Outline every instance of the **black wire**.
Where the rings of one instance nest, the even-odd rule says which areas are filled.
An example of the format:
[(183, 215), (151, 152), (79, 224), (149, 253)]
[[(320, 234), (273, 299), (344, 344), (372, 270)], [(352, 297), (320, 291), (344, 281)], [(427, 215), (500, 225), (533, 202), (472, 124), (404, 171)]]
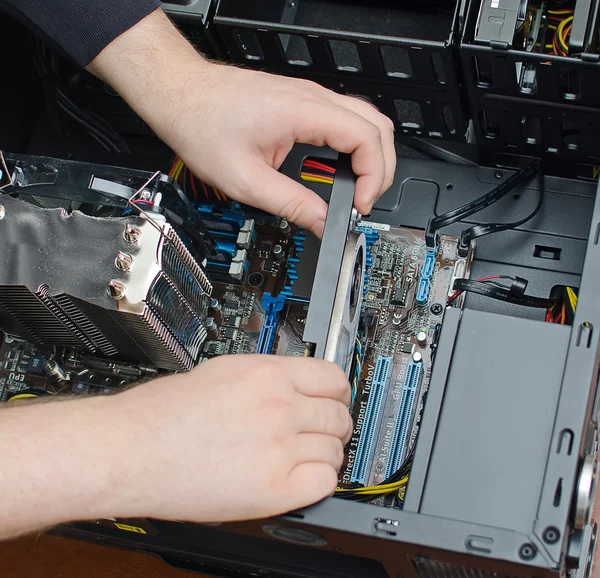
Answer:
[(430, 220), (427, 227), (426, 235), (427, 247), (435, 247), (437, 243), (436, 234), (438, 230), (454, 223), (462, 220), (490, 206), (504, 197), (516, 187), (525, 182), (535, 174), (539, 163), (536, 161), (524, 168), (514, 173), (494, 189), (488, 193), (458, 208)]
[(457, 292), (470, 292), (478, 294), (498, 300), (527, 307), (548, 309), (557, 303), (555, 299), (540, 298), (523, 294), (521, 295), (517, 294), (511, 289), (494, 284), (485, 282), (474, 281), (466, 279), (458, 279), (454, 282), (453, 289)]
[(172, 182), (172, 186), (178, 196), (183, 203), (186, 209), (189, 219), (193, 219), (195, 214), (193, 206), (191, 202), (181, 187), (178, 182), (171, 178)]
[(480, 225), (476, 225), (464, 231), (461, 235), (461, 245), (467, 246), (475, 239), (486, 235), (516, 228), (526, 223), (535, 217), (541, 209), (544, 201), (545, 191), (544, 179), (541, 164), (538, 165), (539, 189), (538, 202), (534, 210), (529, 214), (520, 220), (508, 223), (500, 223)]

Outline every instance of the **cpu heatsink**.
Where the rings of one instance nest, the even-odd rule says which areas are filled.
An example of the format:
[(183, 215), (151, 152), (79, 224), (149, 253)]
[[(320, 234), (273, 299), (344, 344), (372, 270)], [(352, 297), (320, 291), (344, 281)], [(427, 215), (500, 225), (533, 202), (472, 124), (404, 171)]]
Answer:
[(0, 325), (4, 331), (16, 334), (42, 345), (71, 345), (108, 356), (118, 355), (150, 363), (160, 368), (176, 371), (191, 369), (197, 360), (207, 332), (205, 324), (212, 287), (203, 271), (173, 229), (158, 215), (151, 221), (143, 217), (95, 218), (76, 212), (69, 214), (57, 209), (43, 209), (10, 197), (1, 197), (6, 216), (0, 222), (0, 239), (3, 249), (0, 255)]

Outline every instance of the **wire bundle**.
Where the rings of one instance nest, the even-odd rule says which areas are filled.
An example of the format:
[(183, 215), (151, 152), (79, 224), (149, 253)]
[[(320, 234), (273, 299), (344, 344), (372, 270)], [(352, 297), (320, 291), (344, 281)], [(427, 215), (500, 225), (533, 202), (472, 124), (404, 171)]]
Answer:
[(568, 45), (568, 41), (572, 26), (574, 17), (572, 9), (564, 9), (560, 10), (548, 10), (548, 19), (551, 23), (548, 28), (554, 31), (552, 43), (545, 46), (552, 54), (562, 56), (568, 56), (569, 49)]
[(414, 456), (414, 448), (409, 452), (400, 468), (391, 476), (386, 480), (377, 485), (353, 488), (338, 488), (335, 492), (336, 497), (348, 500), (363, 502), (368, 502), (379, 497), (394, 495), (399, 498), (399, 493), (403, 493), (408, 483), (410, 469), (411, 469)]
[(571, 287), (559, 287), (557, 302), (547, 310), (545, 321), (547, 322), (565, 325), (572, 325), (573, 323), (578, 301), (578, 290)]
[(302, 181), (324, 184), (333, 185), (336, 171), (335, 168), (314, 159), (306, 158), (303, 163), (300, 175)]
[(200, 199), (197, 183), (199, 183), (201, 190), (206, 201), (214, 201), (226, 203), (228, 200), (226, 196), (215, 188), (207, 186), (204, 182), (197, 179), (180, 158), (176, 155), (173, 160), (171, 167), (167, 174), (183, 187), (183, 191), (188, 195), (188, 182), (192, 192), (192, 197), (196, 200)]

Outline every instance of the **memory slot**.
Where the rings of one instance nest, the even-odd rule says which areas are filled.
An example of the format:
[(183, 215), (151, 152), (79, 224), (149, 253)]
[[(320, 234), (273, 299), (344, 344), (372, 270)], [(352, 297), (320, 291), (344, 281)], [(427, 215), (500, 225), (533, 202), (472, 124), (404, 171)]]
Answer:
[(372, 380), (370, 393), (365, 412), (357, 450), (351, 474), (351, 482), (365, 485), (365, 481), (367, 466), (368, 465), (383, 403), (385, 391), (393, 365), (392, 357), (378, 356)]
[(403, 455), (404, 455), (411, 431), (412, 418), (415, 406), (415, 402), (422, 373), (422, 362), (409, 361), (406, 374), (403, 385), (400, 404), (394, 427), (391, 449), (388, 459), (385, 472), (384, 479), (387, 479), (401, 467)]

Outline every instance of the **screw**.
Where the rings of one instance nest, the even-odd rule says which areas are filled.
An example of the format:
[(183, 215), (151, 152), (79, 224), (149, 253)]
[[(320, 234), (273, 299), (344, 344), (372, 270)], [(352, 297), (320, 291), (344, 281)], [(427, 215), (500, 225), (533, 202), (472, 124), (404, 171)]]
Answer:
[(6, 214), (6, 210), (4, 205), (2, 204), (0, 204), (0, 220), (4, 219)]
[(126, 294), (126, 290), (127, 288), (125, 284), (121, 281), (112, 279), (108, 284), (108, 291), (110, 296), (116, 300), (120, 300), (124, 298)]
[(433, 303), (430, 309), (432, 314), (435, 315), (440, 315), (443, 311), (443, 306), (439, 303)]
[(550, 526), (544, 530), (542, 537), (545, 542), (549, 544), (554, 544), (558, 542), (560, 538), (560, 531), (556, 527)]
[(148, 200), (151, 198), (152, 194), (152, 193), (150, 190), (146, 189), (143, 190), (142, 190), (140, 194), (140, 198), (144, 200)]
[(537, 549), (534, 544), (529, 543), (525, 543), (520, 547), (519, 551), (519, 555), (521, 559), (526, 560), (532, 560), (537, 554)]
[(117, 256), (115, 262), (116, 267), (123, 271), (127, 272), (131, 270), (134, 261), (133, 256), (129, 254), (121, 251), (119, 251)]
[(498, 179), (502, 179), (503, 177), (503, 172), (501, 171), (496, 171), (495, 174), (495, 178)]
[(137, 244), (141, 238), (142, 232), (141, 228), (131, 224), (127, 224), (123, 235), (124, 239), (128, 242), (133, 244)]

